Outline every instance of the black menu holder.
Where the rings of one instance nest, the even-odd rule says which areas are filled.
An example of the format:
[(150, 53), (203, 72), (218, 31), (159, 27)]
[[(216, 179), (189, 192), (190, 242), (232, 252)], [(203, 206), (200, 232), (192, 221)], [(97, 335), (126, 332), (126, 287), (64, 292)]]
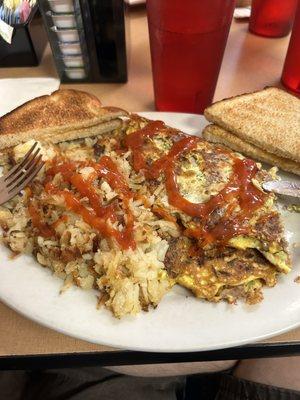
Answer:
[[(127, 82), (127, 77), (124, 2), (123, 0), (66, 0), (69, 8), (64, 11), (56, 7), (55, 0), (40, 0), (39, 5), (43, 18), (60, 80), (65, 83), (98, 82)], [(75, 26), (67, 28), (55, 25), (57, 20), (67, 18), (75, 20)], [(65, 34), (73, 34), (74, 40), (67, 40)]]

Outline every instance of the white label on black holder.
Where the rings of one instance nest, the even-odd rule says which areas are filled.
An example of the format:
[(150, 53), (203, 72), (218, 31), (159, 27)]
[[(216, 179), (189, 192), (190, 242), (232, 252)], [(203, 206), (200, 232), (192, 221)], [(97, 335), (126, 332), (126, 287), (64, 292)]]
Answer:
[(0, 19), (0, 34), (3, 39), (8, 43), (11, 44), (12, 38), (12, 36), (14, 28)]

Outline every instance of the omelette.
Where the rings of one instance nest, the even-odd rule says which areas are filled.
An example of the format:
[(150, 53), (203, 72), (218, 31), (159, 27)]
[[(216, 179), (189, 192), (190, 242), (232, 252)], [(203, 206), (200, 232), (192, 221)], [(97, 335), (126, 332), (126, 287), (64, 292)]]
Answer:
[(175, 282), (191, 290), (196, 296), (212, 301), (223, 299), (233, 303), (237, 298), (242, 297), (249, 303), (256, 303), (262, 299), (261, 286), (275, 286), (278, 273), (288, 273), (291, 267), (291, 263), (284, 237), (284, 231), (280, 216), (275, 204), (275, 194), (264, 192), (262, 185), (264, 181), (276, 179), (276, 168), (266, 171), (253, 161), (229, 150), (209, 143), (201, 139), (183, 134), (158, 122), (152, 122), (135, 117), (129, 123), (126, 133), (125, 143), (133, 150), (132, 163), (136, 171), (142, 171), (146, 178), (145, 184), (156, 198), (151, 210), (166, 219), (175, 221), (181, 230), (181, 237), (171, 240), (165, 260), (166, 269)]
[[(176, 284), (185, 287), (197, 297), (212, 302), (223, 300), (233, 304), (237, 299), (244, 299), (249, 305), (262, 301), (262, 286), (273, 287), (279, 274), (290, 272), (291, 264), (280, 216), (275, 204), (275, 194), (264, 192), (262, 182), (276, 178), (276, 170), (265, 171), (255, 162), (226, 148), (209, 143), (199, 137), (187, 135), (158, 121), (151, 121), (133, 114), (127, 114), (119, 128), (108, 134), (56, 144), (40, 143), (45, 164), (35, 179), (24, 192), (0, 208), (0, 224), (3, 230), (3, 241), (15, 253), (32, 253), (41, 265), (49, 268), (65, 282), (64, 289), (74, 284), (86, 289), (95, 288), (99, 293), (99, 304), (105, 306), (118, 318), (157, 306), (165, 294)], [(28, 142), (13, 148), (10, 159), (16, 164), (33, 144)]]

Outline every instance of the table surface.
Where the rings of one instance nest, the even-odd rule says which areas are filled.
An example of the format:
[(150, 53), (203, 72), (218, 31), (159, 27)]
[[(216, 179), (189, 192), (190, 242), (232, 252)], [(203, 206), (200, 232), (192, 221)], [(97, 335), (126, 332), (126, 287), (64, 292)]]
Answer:
[[(7, 368), (17, 368), (28, 365), (26, 360), (30, 358), (32, 363), (38, 365), (42, 355), (47, 362), (49, 366), (58, 366), (57, 361), (65, 359), (65, 365), (75, 365), (78, 359), (73, 356), (81, 354), (83, 363), (90, 364), (94, 361), (103, 365), (139, 363), (147, 362), (186, 361), (190, 360), (238, 358), (279, 354), (291, 354), (300, 351), (300, 328), (285, 334), (260, 343), (233, 350), (181, 355), (156, 355), (156, 358), (148, 354), (138, 354), (134, 352), (125, 352), (105, 346), (92, 344), (63, 335), (39, 325), (21, 316), (0, 302), (0, 359)], [(249, 34), (247, 30), (248, 23), (233, 21), (224, 58), (215, 95), (215, 101), (246, 92), (258, 90), (266, 86), (280, 85), (279, 81), (289, 38), (267, 39)], [(154, 110), (152, 81), (146, 17), (144, 8), (132, 9), (127, 17), (128, 37), (128, 84), (63, 84), (63, 88), (74, 88), (87, 91), (99, 97), (104, 104), (122, 107), (130, 111)], [(49, 46), (45, 52), (42, 62), (37, 68), (0, 68), (0, 78), (25, 77), (55, 77), (56, 73)], [(59, 354), (59, 359), (52, 358)]]

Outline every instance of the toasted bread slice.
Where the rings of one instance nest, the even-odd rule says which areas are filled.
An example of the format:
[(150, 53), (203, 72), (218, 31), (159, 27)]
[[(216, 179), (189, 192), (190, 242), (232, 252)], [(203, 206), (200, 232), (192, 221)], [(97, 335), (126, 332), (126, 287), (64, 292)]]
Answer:
[(68, 131), (64, 131), (57, 134), (45, 134), (41, 140), (51, 143), (56, 143), (84, 138), (97, 136), (111, 131), (120, 127), (122, 123), (120, 119), (114, 119), (112, 120), (88, 127), (84, 127), (80, 129)]
[[(58, 134), (44, 135), (44, 137), (40, 139), (44, 142), (55, 143), (85, 138), (88, 137), (92, 137), (104, 134), (112, 131), (120, 127), (122, 123), (120, 119), (113, 120), (89, 127), (70, 131), (62, 132)], [(14, 147), (14, 146), (7, 148), (0, 151), (0, 165), (4, 165), (9, 163), (11, 157), (11, 153)]]
[(291, 172), (295, 174), (300, 175), (300, 164), (292, 160), (280, 157), (273, 154), (265, 151), (252, 144), (246, 142), (228, 131), (221, 128), (216, 125), (208, 125), (202, 133), (203, 136), (207, 141), (224, 145), (232, 149), (232, 150), (240, 152), (247, 156), (252, 158), (278, 167), (285, 171)]
[(273, 87), (257, 92), (243, 95), (220, 101), (207, 108), (204, 113), (205, 117), (210, 121), (231, 132), (242, 139), (257, 146), (262, 149), (281, 157), (288, 158), (300, 162), (300, 100), (284, 91)]
[(39, 97), (24, 104), (11, 112), (0, 118), (0, 148), (7, 148), (25, 142), (30, 139), (43, 140), (49, 140), (50, 137), (64, 134), (64, 140), (70, 140), (74, 139), (74, 132), (86, 128), (115, 119), (121, 115), (125, 115), (124, 111), (117, 109), (107, 109), (101, 106), (101, 102), (95, 97), (85, 92), (74, 90), (59, 90), (49, 95)]

